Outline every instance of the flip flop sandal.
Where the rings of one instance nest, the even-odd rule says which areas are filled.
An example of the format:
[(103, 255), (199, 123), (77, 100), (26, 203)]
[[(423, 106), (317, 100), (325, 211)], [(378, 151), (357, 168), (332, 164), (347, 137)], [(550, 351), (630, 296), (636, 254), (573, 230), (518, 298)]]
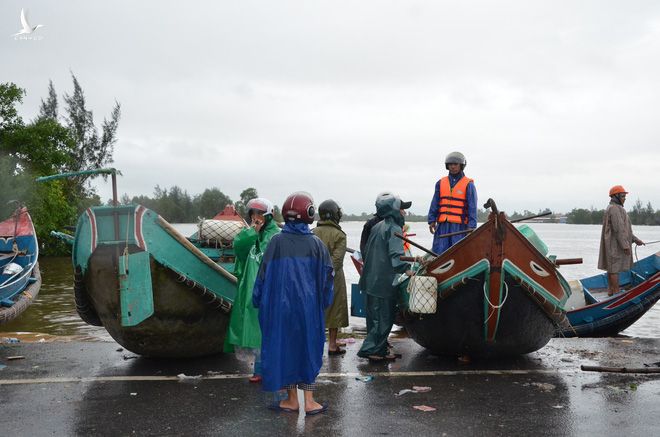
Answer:
[(283, 407), (280, 406), (279, 402), (275, 402), (277, 403), (270, 404), (267, 409), (278, 412), (294, 413), (298, 413), (299, 409), (294, 409)]
[(373, 355), (366, 357), (372, 362), (378, 362), (393, 361), (397, 358), (393, 355), (381, 356), (374, 355)]
[(320, 408), (306, 412), (306, 416), (312, 416), (324, 413), (328, 410), (328, 403), (323, 403), (321, 408)]
[(328, 354), (329, 356), (338, 355), (342, 355), (346, 353), (346, 350), (344, 349), (338, 348), (335, 350), (328, 350)]
[(262, 377), (259, 375), (254, 375), (248, 378), (248, 379), (250, 383), (261, 383), (262, 381)]

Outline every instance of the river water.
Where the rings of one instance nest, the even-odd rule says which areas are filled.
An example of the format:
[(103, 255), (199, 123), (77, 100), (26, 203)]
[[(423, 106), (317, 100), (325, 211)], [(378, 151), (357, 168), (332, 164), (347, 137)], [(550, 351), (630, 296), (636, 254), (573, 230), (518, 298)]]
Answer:
[[(104, 339), (111, 339), (103, 328), (86, 325), (77, 315), (73, 298), (73, 278), (70, 258), (42, 258), (40, 262), (43, 280), (41, 290), (37, 300), (23, 315), (13, 322), (0, 326), (0, 331), (7, 333), (16, 332), (42, 333), (51, 335), (85, 337)], [(582, 278), (600, 273), (596, 268), (597, 262), (601, 227), (596, 225), (538, 224), (530, 225), (549, 248), (550, 252), (560, 258), (583, 258), (585, 263), (577, 265), (562, 266), (560, 270), (567, 280)], [(635, 324), (622, 333), (634, 337), (653, 337), (660, 338), (660, 306), (656, 305)], [(428, 248), (432, 247), (432, 237), (425, 223), (410, 223), (410, 233), (415, 234), (411, 239)], [(343, 228), (347, 234), (348, 247), (358, 248), (363, 222), (342, 222)], [(660, 226), (635, 226), (633, 229), (636, 236), (645, 241), (660, 240)], [(347, 254), (344, 266), (349, 293), (351, 284), (358, 281), (358, 275)], [(637, 254), (640, 259), (660, 250), (660, 245), (637, 247)], [(196, 231), (196, 224), (177, 224), (176, 227), (185, 235), (190, 235)], [(365, 324), (364, 319), (351, 318), (351, 326), (361, 327)], [(413, 249), (413, 254), (422, 254), (417, 249)]]

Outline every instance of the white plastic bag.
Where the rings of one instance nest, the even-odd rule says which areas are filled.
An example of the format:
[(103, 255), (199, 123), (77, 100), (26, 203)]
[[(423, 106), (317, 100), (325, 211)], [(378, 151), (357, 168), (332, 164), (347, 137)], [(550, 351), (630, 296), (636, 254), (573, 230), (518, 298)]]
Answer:
[(3, 275), (10, 275), (12, 276), (17, 274), (23, 271), (23, 267), (21, 265), (12, 262), (6, 265), (3, 270)]

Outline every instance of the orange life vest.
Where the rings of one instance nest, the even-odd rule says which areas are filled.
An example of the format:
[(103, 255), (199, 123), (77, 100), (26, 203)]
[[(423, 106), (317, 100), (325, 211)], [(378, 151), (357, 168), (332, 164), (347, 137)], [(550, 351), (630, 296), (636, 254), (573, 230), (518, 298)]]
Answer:
[(467, 202), (466, 198), (467, 192), (467, 185), (474, 180), (464, 176), (456, 184), (452, 189), (450, 185), (449, 177), (444, 177), (440, 180), (439, 193), (439, 207), (438, 222), (447, 222), (461, 224), (468, 224), (468, 219)]

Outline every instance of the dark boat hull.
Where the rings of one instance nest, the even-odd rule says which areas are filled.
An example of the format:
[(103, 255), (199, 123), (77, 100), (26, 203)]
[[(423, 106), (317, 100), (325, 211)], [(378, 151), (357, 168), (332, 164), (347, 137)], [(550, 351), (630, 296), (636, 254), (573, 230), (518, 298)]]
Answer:
[(209, 258), (157, 214), (140, 206), (99, 207), (87, 210), (81, 217), (77, 227), (73, 253), (75, 277), (75, 297), (78, 312), (83, 320), (93, 325), (102, 325), (115, 340), (126, 349), (141, 355), (156, 357), (198, 357), (222, 352), (232, 304), (236, 288), (236, 278)]
[(151, 270), (154, 310), (153, 315), (136, 326), (122, 326), (121, 318), (116, 316), (121, 313), (116, 258), (119, 247), (105, 246), (97, 249), (90, 258), (88, 273), (85, 277), (85, 288), (100, 320), (107, 331), (117, 342), (128, 350), (141, 355), (156, 357), (191, 357), (208, 355), (222, 352), (225, 335), (230, 315), (208, 304), (201, 291), (195, 291), (184, 281), (180, 281), (178, 274), (151, 260)]
[(410, 315), (404, 319), (404, 326), (411, 337), (420, 345), (439, 355), (466, 355), (484, 358), (517, 355), (533, 352), (545, 346), (555, 333), (555, 323), (546, 315), (541, 307), (531, 299), (526, 290), (510, 279), (507, 279), (508, 291), (507, 299), (500, 311), (497, 338), (493, 341), (486, 341), (484, 334), (484, 282), (482, 278), (474, 278), (439, 303), (436, 314), (422, 315)]
[(461, 241), (426, 264), (419, 274), (423, 276), (432, 277), (437, 281), (437, 302), (434, 314), (420, 314), (411, 311), (426, 309), (413, 306), (404, 312), (404, 325), (412, 338), (421, 345), (437, 354), (450, 355), (466, 355), (486, 358), (524, 354), (539, 350), (552, 338), (558, 326), (566, 323), (564, 305), (571, 293), (569, 285), (557, 270), (554, 263), (537, 250), (506, 218), (503, 213), (491, 213), (489, 220)]

